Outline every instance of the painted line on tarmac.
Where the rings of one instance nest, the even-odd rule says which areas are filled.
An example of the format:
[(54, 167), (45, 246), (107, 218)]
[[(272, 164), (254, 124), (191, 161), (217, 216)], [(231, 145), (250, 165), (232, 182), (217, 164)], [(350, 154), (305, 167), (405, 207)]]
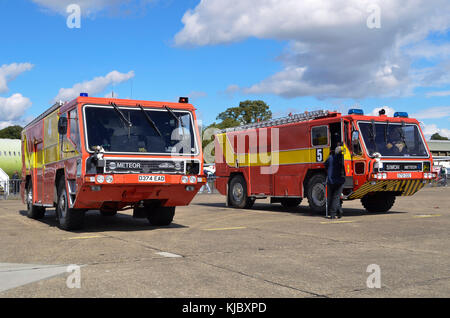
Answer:
[(155, 253), (155, 254), (169, 258), (181, 258), (182, 256), (180, 255), (167, 252), (159, 252)]
[(234, 230), (245, 229), (248, 227), (230, 227), (228, 228), (218, 228), (208, 229), (204, 229), (204, 231), (217, 231)]
[(0, 263), (0, 293), (8, 290), (39, 281), (67, 273), (68, 265), (49, 265), (27, 264), (5, 263)]
[(412, 217), (414, 218), (427, 218), (438, 217), (442, 216), (439, 214), (432, 214), (428, 215), (416, 215)]
[(66, 239), (66, 240), (70, 240), (85, 239), (103, 238), (105, 238), (108, 236), (99, 235), (95, 235), (93, 236), (87, 236), (71, 237)]
[(320, 222), (320, 224), (330, 224), (345, 223), (354, 223), (354, 221), (326, 221), (324, 222)]

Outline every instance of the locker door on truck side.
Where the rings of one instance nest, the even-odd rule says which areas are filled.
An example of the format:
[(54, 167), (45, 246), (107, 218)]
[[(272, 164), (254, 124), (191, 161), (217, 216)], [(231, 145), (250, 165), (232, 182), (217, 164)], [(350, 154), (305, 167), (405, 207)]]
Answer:
[(272, 192), (273, 175), (272, 170), (273, 157), (271, 153), (272, 149), (271, 136), (271, 128), (261, 128), (253, 135), (248, 136), (247, 145), (248, 145), (249, 161), (249, 167), (248, 172), (250, 183), (249, 192), (254, 195), (270, 195)]
[(44, 157), (43, 144), (42, 140), (35, 142), (34, 147), (35, 156), (34, 157), (35, 160), (34, 165), (34, 173), (35, 179), (34, 177), (35, 182), (33, 184), (33, 193), (37, 194), (35, 198), (35, 203), (42, 203), (44, 194)]

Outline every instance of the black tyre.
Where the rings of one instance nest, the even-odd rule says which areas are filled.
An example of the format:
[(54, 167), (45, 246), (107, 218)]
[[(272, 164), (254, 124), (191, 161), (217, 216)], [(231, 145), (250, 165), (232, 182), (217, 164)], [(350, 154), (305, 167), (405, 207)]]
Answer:
[(280, 202), (283, 207), (286, 208), (294, 208), (300, 205), (302, 201), (302, 199), (300, 198), (285, 198), (287, 199), (282, 199)]
[(83, 227), (84, 223), (85, 210), (78, 210), (69, 208), (69, 201), (65, 185), (64, 179), (62, 178), (59, 183), (58, 190), (58, 200), (56, 208), (56, 214), (60, 228), (69, 231), (81, 229)]
[(253, 205), (256, 199), (248, 197), (246, 181), (242, 175), (235, 175), (231, 180), (229, 186), (229, 190), (228, 197), (230, 205), (235, 208), (246, 209), (250, 209)]
[(115, 210), (100, 210), (100, 214), (105, 217), (111, 217), (117, 215), (117, 211)]
[(45, 213), (45, 209), (44, 207), (36, 206), (32, 204), (33, 200), (33, 188), (31, 180), (30, 181), (26, 190), (26, 197), (27, 211), (27, 215), (29, 218), (36, 219), (41, 219), (44, 217)]
[(307, 190), (307, 197), (310, 208), (313, 212), (320, 213), (324, 213), (326, 210), (326, 192), (325, 188), (326, 176), (320, 173), (314, 175), (308, 180), (307, 187), (306, 192)]
[(173, 220), (175, 213), (175, 207), (157, 207), (148, 212), (148, 214), (147, 218), (150, 224), (156, 226), (167, 226), (171, 224)]
[(395, 202), (396, 197), (393, 194), (380, 192), (373, 194), (369, 194), (365, 196), (360, 200), (367, 212), (373, 213), (376, 212), (387, 212), (391, 209)]

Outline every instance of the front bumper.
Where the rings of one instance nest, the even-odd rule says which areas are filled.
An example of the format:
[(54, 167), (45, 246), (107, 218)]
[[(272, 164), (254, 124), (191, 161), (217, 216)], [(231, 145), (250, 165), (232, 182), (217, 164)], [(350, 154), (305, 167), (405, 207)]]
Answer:
[[(102, 175), (104, 178), (97, 178), (98, 175), (85, 176), (82, 184), (77, 192), (76, 198), (73, 207), (77, 209), (100, 209), (105, 202), (116, 203), (123, 207), (142, 201), (149, 200), (159, 200), (163, 206), (184, 206), (189, 204), (202, 186), (206, 183), (206, 178), (201, 176), (188, 176), (188, 182), (180, 175), (160, 175), (128, 174), (126, 175)], [(140, 178), (146, 181), (140, 181), (139, 176), (165, 177), (163, 182), (160, 178)], [(107, 176), (112, 176), (112, 182), (107, 182)], [(147, 181), (149, 180), (160, 180), (158, 181)]]
[(367, 181), (352, 192), (346, 199), (360, 199), (369, 193), (376, 192), (394, 192), (399, 196), (411, 196), (423, 188), (426, 184), (431, 183), (436, 176), (428, 172), (381, 172), (377, 173), (373, 173)]

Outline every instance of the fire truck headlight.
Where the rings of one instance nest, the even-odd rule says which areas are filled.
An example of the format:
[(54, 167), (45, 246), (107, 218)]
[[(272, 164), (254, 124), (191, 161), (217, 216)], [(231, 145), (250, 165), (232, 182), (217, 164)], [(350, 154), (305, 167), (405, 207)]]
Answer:
[(97, 175), (96, 177), (96, 181), (99, 183), (102, 183), (106, 180), (105, 179), (103, 175)]
[(107, 175), (105, 179), (106, 181), (106, 182), (110, 184), (111, 182), (112, 184), (114, 180), (113, 176), (109, 175), (108, 176)]
[(385, 173), (382, 174), (383, 179), (387, 179), (387, 174)]
[(181, 182), (184, 183), (188, 183), (189, 179), (187, 176), (183, 176), (181, 179)]
[(189, 182), (192, 183), (196, 183), (197, 178), (195, 176), (191, 176), (189, 179)]
[(383, 167), (383, 163), (377, 158), (375, 163), (374, 164), (374, 169), (382, 169)]
[(436, 178), (436, 174), (434, 172), (432, 175), (432, 178)]

